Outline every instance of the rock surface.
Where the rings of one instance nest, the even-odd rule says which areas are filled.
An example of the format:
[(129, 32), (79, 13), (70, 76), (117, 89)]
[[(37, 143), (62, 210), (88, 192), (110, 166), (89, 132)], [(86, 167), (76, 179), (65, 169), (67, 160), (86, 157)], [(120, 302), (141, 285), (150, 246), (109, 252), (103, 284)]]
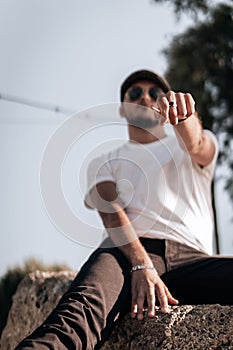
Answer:
[(164, 350), (189, 350), (193, 349), (208, 350), (220, 350), (224, 349), (233, 350), (233, 306), (207, 305), (198, 305), (194, 306), (188, 305), (172, 307), (170, 313), (165, 315), (158, 311), (155, 319), (146, 319), (143, 321), (132, 320), (129, 314), (117, 325), (108, 342), (101, 348), (105, 350), (140, 350), (144, 349), (149, 350), (155, 349)]
[(68, 288), (77, 273), (72, 271), (50, 272), (46, 272), (36, 271), (36, 272), (28, 274), (19, 285), (15, 294), (13, 297), (13, 301), (11, 309), (8, 316), (7, 324), (3, 331), (0, 342), (1, 350), (11, 350), (26, 336), (32, 332), (36, 327), (42, 323), (56, 305), (61, 297)]
[[(180, 306), (172, 307), (170, 313), (165, 315), (158, 311), (156, 317), (152, 319), (145, 318), (144, 321), (133, 320), (127, 314), (122, 321), (117, 325), (111, 336), (101, 349), (106, 350), (144, 350), (142, 349), (150, 350), (154, 349), (167, 350), (189, 350), (193, 349), (208, 350), (233, 350), (233, 306), (207, 305), (186, 305)], [(13, 300), (13, 304), (8, 319), (7, 324), (2, 334), (1, 345), (1, 350), (13, 350), (20, 340), (33, 331), (47, 316), (55, 306), (62, 295), (68, 288), (76, 273), (71, 271), (58, 272), (54, 273), (37, 271), (26, 276), (19, 286)]]

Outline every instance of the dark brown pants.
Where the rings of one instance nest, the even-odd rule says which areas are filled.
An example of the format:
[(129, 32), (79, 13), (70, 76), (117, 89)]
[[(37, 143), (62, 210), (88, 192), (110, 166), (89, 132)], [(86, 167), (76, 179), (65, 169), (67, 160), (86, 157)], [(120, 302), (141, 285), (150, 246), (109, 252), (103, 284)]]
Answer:
[[(117, 248), (99, 247), (90, 257), (76, 277), (68, 291), (61, 299), (57, 307), (49, 316), (45, 322), (28, 337), (17, 346), (17, 350), (27, 350), (31, 349), (44, 350), (49, 350), (99, 349), (110, 333), (119, 319), (130, 311), (131, 300), (130, 271), (131, 266)], [(173, 295), (183, 304), (208, 304), (212, 303), (227, 304), (233, 304), (233, 258), (215, 256), (211, 257), (188, 247), (172, 241), (146, 239), (142, 238), (141, 241), (150, 255), (154, 264), (165, 283)]]

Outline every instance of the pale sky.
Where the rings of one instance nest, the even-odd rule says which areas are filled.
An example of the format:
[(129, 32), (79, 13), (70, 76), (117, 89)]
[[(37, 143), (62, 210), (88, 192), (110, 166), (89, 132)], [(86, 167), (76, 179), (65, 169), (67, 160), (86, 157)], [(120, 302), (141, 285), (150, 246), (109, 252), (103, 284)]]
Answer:
[[(103, 104), (115, 103), (119, 101), (119, 88), (121, 83), (128, 74), (135, 70), (143, 68), (153, 69), (161, 74), (166, 70), (166, 62), (160, 51), (169, 44), (173, 35), (183, 30), (192, 21), (185, 17), (178, 23), (169, 6), (154, 5), (150, 0), (120, 0), (116, 1), (102, 0), (98, 1), (82, 0), (34, 0), (0, 0), (0, 40), (1, 44), (0, 67), (0, 93), (67, 108), (67, 114), (59, 114), (49, 111), (0, 100), (1, 184), (1, 202), (0, 274), (4, 273), (6, 269), (18, 263), (22, 264), (28, 257), (35, 257), (47, 263), (64, 263), (77, 270), (94, 248), (84, 244), (79, 244), (66, 237), (53, 225), (43, 205), (39, 181), (42, 155), (51, 137), (62, 122), (66, 121), (73, 112), (82, 112)], [(223, 254), (232, 254), (233, 250), (230, 217), (232, 208), (219, 185), (217, 197), (221, 238), (221, 250)], [(75, 152), (73, 158), (68, 156), (64, 176), (68, 178), (67, 197), (71, 202), (75, 197), (76, 173), (71, 171), (75, 156)], [(77, 230), (88, 230), (89, 213)], [(117, 132), (110, 129), (107, 137), (118, 137)], [(90, 212), (90, 220), (99, 224), (99, 219)], [(92, 137), (93, 146), (95, 141), (99, 145), (101, 141)], [(83, 145), (83, 152), (90, 152)], [(85, 128), (85, 117), (81, 124)], [(69, 190), (73, 195), (69, 197)]]

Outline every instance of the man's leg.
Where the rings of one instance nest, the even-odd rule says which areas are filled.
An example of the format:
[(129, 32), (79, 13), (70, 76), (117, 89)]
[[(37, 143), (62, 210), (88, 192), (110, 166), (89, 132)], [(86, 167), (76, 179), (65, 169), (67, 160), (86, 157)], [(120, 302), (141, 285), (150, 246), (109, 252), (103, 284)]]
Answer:
[(169, 289), (173, 296), (179, 300), (180, 304), (213, 304), (217, 303), (222, 304), (233, 304), (233, 258), (230, 258), (217, 256), (215, 257), (209, 257), (174, 269), (160, 276)]
[(43, 324), (22, 342), (18, 345), (17, 350), (24, 349), (56, 350), (69, 349), (98, 349), (100, 345), (107, 337), (113, 328), (118, 317), (130, 311), (130, 304), (131, 296), (130, 285), (129, 264), (117, 248), (109, 248), (107, 249), (97, 249), (82, 268), (73, 282), (71, 286), (61, 299), (58, 305)]

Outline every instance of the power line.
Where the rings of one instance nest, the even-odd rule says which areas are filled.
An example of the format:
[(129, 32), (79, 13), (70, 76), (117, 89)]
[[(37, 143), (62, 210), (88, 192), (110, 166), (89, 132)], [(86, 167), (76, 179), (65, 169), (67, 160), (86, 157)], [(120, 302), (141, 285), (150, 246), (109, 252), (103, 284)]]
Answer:
[(32, 107), (49, 111), (52, 111), (56, 113), (60, 113), (68, 115), (69, 114), (73, 114), (75, 111), (69, 109), (64, 107), (41, 102), (29, 99), (16, 96), (7, 94), (0, 93), (0, 100), (3, 100), (9, 102), (16, 103)]

